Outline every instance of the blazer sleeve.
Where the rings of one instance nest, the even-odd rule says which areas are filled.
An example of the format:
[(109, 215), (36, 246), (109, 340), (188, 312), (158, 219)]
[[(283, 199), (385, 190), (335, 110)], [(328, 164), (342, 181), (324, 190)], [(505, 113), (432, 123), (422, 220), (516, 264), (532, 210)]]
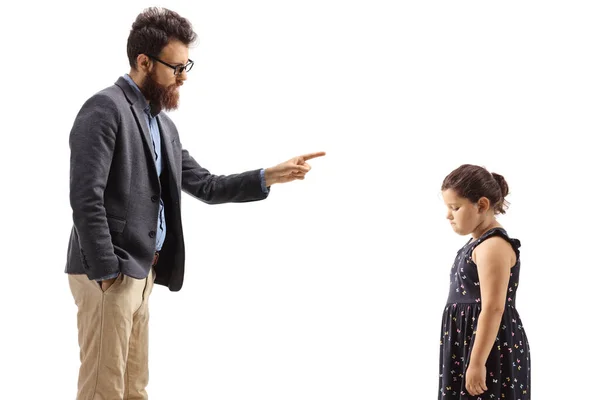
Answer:
[(200, 166), (187, 150), (182, 149), (182, 190), (192, 196), (208, 204), (219, 204), (231, 202), (249, 202), (261, 200), (267, 198), (270, 190), (264, 192), (261, 185), (261, 180), (260, 169), (252, 170), (237, 174), (227, 175), (213, 175), (206, 169)]
[(105, 95), (97, 94), (89, 99), (82, 107), (76, 118), (69, 137), (70, 155), (70, 200), (75, 228), (78, 235), (82, 261), (89, 279), (97, 279), (120, 272), (119, 261), (115, 253), (110, 234), (104, 203), (104, 194), (110, 170), (119, 123), (119, 112), (113, 101)]

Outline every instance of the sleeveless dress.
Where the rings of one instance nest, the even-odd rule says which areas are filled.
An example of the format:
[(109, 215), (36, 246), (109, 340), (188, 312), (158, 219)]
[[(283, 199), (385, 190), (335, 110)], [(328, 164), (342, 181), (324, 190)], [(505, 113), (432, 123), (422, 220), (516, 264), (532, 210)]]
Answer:
[[(458, 251), (450, 273), (450, 289), (447, 303), (443, 314), (440, 345), (439, 386), (438, 399), (451, 400), (531, 400), (531, 392), (530, 349), (523, 325), (516, 308), (516, 294), (518, 286), (520, 267), (520, 240), (509, 237), (504, 228), (492, 228), (475, 241), (470, 241)], [(465, 387), (466, 373), (475, 339), (478, 319), (481, 312), (481, 294), (477, 268), (472, 259), (473, 250), (485, 240), (494, 236), (500, 236), (511, 244), (517, 256), (516, 264), (512, 268), (506, 296), (505, 308), (495, 342), (486, 361), (486, 385), (488, 390), (478, 396), (470, 396)]]

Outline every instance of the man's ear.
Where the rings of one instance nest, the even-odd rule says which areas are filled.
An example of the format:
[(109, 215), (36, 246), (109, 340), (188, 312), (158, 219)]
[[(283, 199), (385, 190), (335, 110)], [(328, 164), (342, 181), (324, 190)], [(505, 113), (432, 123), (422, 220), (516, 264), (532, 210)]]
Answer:
[(139, 54), (137, 57), (136, 61), (137, 61), (138, 70), (140, 70), (146, 73), (150, 72), (152, 68), (152, 61), (149, 57), (144, 54)]

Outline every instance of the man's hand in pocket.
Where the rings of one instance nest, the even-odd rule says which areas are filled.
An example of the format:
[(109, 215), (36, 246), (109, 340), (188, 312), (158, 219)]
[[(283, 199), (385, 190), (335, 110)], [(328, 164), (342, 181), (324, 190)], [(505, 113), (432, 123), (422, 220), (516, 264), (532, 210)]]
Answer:
[(109, 289), (116, 280), (118, 277), (117, 275), (117, 277), (101, 281), (101, 290), (104, 292)]

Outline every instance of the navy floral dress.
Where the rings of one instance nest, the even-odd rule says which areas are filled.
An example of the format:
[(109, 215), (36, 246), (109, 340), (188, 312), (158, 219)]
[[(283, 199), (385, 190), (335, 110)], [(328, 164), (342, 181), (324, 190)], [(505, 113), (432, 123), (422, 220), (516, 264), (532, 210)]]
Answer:
[[(493, 228), (476, 240), (469, 242), (459, 250), (450, 273), (450, 289), (447, 303), (443, 314), (440, 345), (439, 388), (438, 399), (451, 400), (531, 400), (530, 348), (523, 325), (515, 307), (520, 268), (520, 241), (509, 237), (503, 228)], [(512, 268), (506, 296), (505, 308), (495, 342), (486, 363), (486, 385), (488, 390), (478, 396), (470, 396), (465, 387), (467, 369), (476, 334), (478, 318), (481, 311), (481, 294), (477, 268), (472, 259), (473, 250), (482, 242), (493, 236), (499, 236), (507, 240), (512, 246), (517, 256), (516, 265)]]

